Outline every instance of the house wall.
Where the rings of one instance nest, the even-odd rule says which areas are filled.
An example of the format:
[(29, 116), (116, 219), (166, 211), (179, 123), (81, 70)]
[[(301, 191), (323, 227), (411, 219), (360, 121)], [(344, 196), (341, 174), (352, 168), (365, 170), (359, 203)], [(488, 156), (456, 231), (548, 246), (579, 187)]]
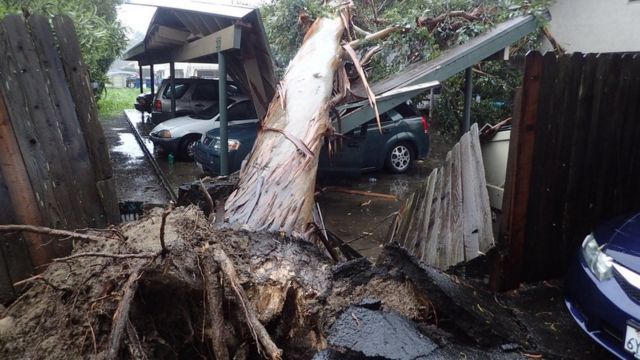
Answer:
[[(640, 51), (640, 0), (557, 0), (550, 9), (552, 19), (549, 26), (550, 31), (559, 43), (569, 52), (597, 53), (604, 52), (635, 52)], [(544, 47), (546, 51), (551, 48), (548, 43)]]

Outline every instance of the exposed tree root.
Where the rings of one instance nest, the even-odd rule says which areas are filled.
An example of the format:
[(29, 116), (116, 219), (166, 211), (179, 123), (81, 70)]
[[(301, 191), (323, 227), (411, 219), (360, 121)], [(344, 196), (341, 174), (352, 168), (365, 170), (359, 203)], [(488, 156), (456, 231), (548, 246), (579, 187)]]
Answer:
[(118, 306), (113, 316), (113, 322), (108, 341), (108, 347), (105, 358), (109, 359), (116, 359), (118, 354), (126, 326), (129, 322), (129, 310), (138, 286), (138, 282), (140, 275), (140, 267), (137, 267), (130, 275), (123, 287), (124, 292), (118, 304)]
[(280, 359), (283, 351), (275, 345), (262, 323), (258, 319), (256, 312), (239, 283), (238, 275), (232, 262), (222, 249), (214, 249), (214, 258), (219, 264), (221, 269), (234, 292), (238, 301), (243, 309), (247, 324), (255, 340), (260, 344), (260, 348), (265, 352), (269, 359)]

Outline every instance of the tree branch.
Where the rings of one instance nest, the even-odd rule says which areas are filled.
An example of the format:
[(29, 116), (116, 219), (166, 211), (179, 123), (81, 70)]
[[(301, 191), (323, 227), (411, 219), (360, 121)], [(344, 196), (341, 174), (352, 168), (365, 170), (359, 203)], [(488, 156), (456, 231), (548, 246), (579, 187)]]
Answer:
[(84, 234), (72, 231), (63, 230), (59, 229), (54, 229), (46, 227), (29, 225), (0, 225), (0, 232), (16, 232), (20, 231), (51, 235), (61, 237), (68, 237), (92, 241), (101, 242), (109, 240), (110, 238), (88, 234)]
[(387, 37), (394, 32), (395, 32), (403, 28), (395, 25), (384, 29), (371, 34), (367, 35), (363, 38), (351, 41), (349, 44), (354, 50), (358, 49), (367, 42), (372, 41), (381, 40)]
[(433, 18), (425, 17), (417, 17), (416, 22), (418, 27), (426, 27), (430, 31), (434, 30), (440, 23), (449, 18), (460, 18), (464, 19), (468, 21), (475, 21), (480, 20), (481, 8), (476, 8), (472, 11), (468, 12), (460, 10), (452, 11), (439, 15)]
[(59, 258), (53, 259), (53, 262), (63, 262), (83, 257), (104, 257), (120, 259), (137, 258), (153, 258), (159, 255), (159, 253), (148, 253), (126, 254), (114, 254), (110, 253), (90, 252), (86, 252), (84, 253), (79, 253), (66, 257)]

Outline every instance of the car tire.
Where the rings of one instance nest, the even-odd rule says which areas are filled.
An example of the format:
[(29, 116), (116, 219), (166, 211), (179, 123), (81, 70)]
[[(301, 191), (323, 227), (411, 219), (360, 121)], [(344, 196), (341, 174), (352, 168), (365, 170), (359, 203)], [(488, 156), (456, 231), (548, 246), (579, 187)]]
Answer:
[(193, 136), (186, 136), (182, 141), (180, 144), (180, 157), (186, 160), (193, 160), (194, 156), (194, 147), (195, 143), (199, 140), (199, 137)]
[(400, 142), (393, 145), (387, 154), (386, 159), (386, 165), (388, 170), (393, 173), (405, 173), (410, 169), (414, 159), (415, 159), (415, 153), (412, 146), (406, 142)]

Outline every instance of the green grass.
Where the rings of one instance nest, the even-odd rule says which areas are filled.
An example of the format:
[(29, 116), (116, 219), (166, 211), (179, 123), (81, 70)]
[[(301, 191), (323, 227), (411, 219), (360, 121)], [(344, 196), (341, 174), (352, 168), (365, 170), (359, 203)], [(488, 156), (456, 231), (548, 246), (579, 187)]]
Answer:
[(141, 93), (138, 88), (130, 89), (132, 88), (107, 88), (106, 91), (98, 103), (98, 109), (100, 118), (105, 119), (121, 115), (124, 109), (134, 108), (135, 98)]

